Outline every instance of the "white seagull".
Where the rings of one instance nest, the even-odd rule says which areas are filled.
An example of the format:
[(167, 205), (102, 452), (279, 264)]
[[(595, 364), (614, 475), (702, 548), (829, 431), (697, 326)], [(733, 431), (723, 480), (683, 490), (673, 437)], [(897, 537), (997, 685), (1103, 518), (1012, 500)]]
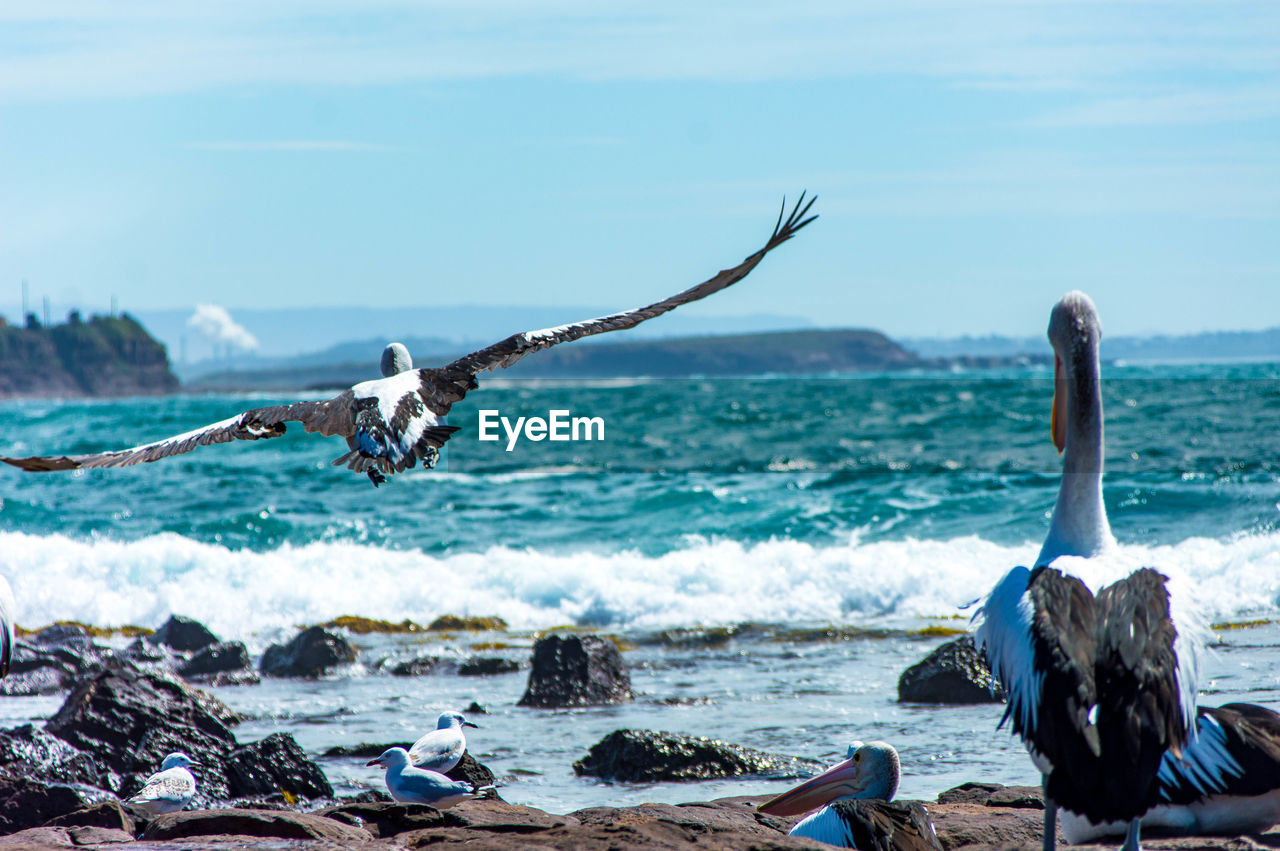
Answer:
[(466, 720), (461, 714), (449, 712), (439, 715), (436, 729), (422, 736), (408, 751), (411, 764), (416, 767), (446, 773), (456, 766), (461, 760), (466, 750), (465, 727), (478, 728), (478, 725)]
[(1081, 559), (1105, 559), (1115, 547), (1102, 501), (1103, 431), (1099, 351), (1101, 327), (1093, 302), (1081, 292), (1068, 293), (1052, 310), (1048, 336), (1055, 352), (1055, 391), (1051, 427), (1054, 443), (1063, 455), (1063, 474), (1049, 532), (1034, 568), (1016, 567), (997, 583), (979, 611), (975, 640), (1009, 694), (1004, 719), (1023, 740), (1043, 775), (1045, 790), (1044, 849), (1054, 848), (1057, 809), (1063, 809), (1064, 825), (1121, 823), (1126, 826), (1125, 851), (1137, 851), (1142, 817), (1157, 799), (1158, 777), (1166, 753), (1178, 756), (1195, 740), (1196, 700), (1202, 630), (1190, 614), (1185, 596), (1170, 595), (1165, 575), (1145, 567), (1094, 593), (1069, 570), (1084, 566)]
[(418, 768), (411, 765), (409, 754), (404, 748), (394, 747), (367, 763), (368, 766), (379, 766), (386, 769), (385, 781), (392, 798), (398, 802), (426, 804), (439, 809), (447, 809), (463, 801), (480, 797), (492, 790), (493, 786), (477, 787), (464, 781), (454, 781), (440, 772)]
[(808, 781), (758, 807), (759, 812), (781, 816), (789, 816), (816, 810), (791, 828), (789, 835), (808, 838), (840, 847), (874, 851), (939, 851), (941, 847), (926, 809), (918, 802), (907, 803), (893, 802), (899, 784), (900, 766), (897, 751), (886, 743), (877, 741), (865, 744), (856, 741), (849, 747), (847, 759)]
[(15, 625), (13, 619), (13, 613), (16, 605), (11, 588), (6, 578), (0, 574), (0, 679), (7, 675), (11, 665), (15, 641)]
[(126, 802), (151, 817), (165, 813), (180, 811), (191, 801), (196, 791), (196, 781), (189, 768), (196, 765), (188, 756), (179, 751), (166, 756), (162, 763), (160, 771), (150, 776), (141, 790)]
[(436, 464), (439, 449), (458, 428), (442, 422), (452, 406), (475, 387), (478, 372), (508, 367), (527, 355), (555, 345), (606, 332), (627, 329), (682, 305), (707, 297), (745, 278), (771, 250), (788, 240), (818, 216), (806, 216), (816, 197), (805, 203), (804, 192), (787, 217), (785, 203), (774, 230), (766, 245), (739, 264), (693, 287), (661, 301), (640, 308), (562, 326), (519, 333), (437, 369), (413, 369), (403, 346), (385, 351), (382, 360), (383, 378), (360, 383), (329, 400), (299, 402), (253, 409), (192, 431), (128, 449), (79, 455), (0, 457), (1, 461), (31, 472), (122, 466), (151, 462), (215, 443), (273, 438), (285, 434), (287, 422), (300, 422), (306, 432), (346, 438), (349, 451), (332, 462), (367, 475), (376, 487), (388, 476), (414, 466), (420, 459), (428, 469)]

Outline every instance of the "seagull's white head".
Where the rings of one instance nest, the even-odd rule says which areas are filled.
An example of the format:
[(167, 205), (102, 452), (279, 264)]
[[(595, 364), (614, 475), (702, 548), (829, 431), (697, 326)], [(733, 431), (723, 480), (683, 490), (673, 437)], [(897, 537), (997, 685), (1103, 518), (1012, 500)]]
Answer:
[(197, 765), (190, 757), (183, 753), (179, 752), (175, 752), (166, 756), (161, 765), (161, 771), (177, 767), (190, 768)]
[(410, 764), (409, 754), (404, 748), (398, 747), (393, 747), (385, 751), (378, 757), (368, 762), (367, 766), (378, 766), (389, 769), (395, 767), (404, 767)]
[(818, 776), (759, 806), (760, 812), (776, 815), (795, 815), (811, 811), (836, 800), (847, 798), (891, 800), (896, 793), (900, 774), (899, 759), (896, 750), (886, 743), (877, 741), (864, 744), (855, 742), (848, 759), (834, 766)]
[(466, 727), (478, 728), (478, 725), (466, 720), (464, 716), (458, 713), (448, 712), (450, 713), (442, 713), (438, 718), (437, 729), (461, 728)]
[(397, 341), (386, 346), (381, 356), (380, 369), (383, 377), (390, 377), (409, 370), (413, 368), (411, 357), (406, 347)]

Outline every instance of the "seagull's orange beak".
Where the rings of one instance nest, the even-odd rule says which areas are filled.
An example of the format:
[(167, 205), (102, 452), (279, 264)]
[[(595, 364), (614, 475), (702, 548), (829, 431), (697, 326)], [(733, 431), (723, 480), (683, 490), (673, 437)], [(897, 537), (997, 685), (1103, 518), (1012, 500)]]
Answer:
[(1066, 421), (1067, 413), (1066, 379), (1061, 359), (1055, 352), (1054, 381), (1054, 393), (1051, 414), (1051, 436), (1054, 444), (1060, 454), (1065, 450)]
[(862, 792), (864, 784), (858, 775), (858, 765), (850, 758), (834, 766), (823, 773), (787, 792), (759, 806), (757, 811), (771, 815), (786, 816), (802, 814), (818, 808), (838, 798), (854, 796)]

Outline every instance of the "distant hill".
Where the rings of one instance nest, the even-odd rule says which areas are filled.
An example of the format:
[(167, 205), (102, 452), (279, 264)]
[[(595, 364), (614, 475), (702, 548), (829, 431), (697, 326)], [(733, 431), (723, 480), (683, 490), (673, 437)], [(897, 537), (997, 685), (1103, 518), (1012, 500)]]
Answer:
[[(752, 334), (726, 335), (583, 345), (574, 343), (534, 354), (500, 373), (506, 378), (545, 378), (662, 377), (848, 373), (933, 367), (939, 364), (921, 359), (876, 330), (803, 330)], [(192, 389), (291, 389), (345, 386), (377, 376), (380, 347), (372, 349), (364, 360), (320, 367), (297, 367), (260, 371), (211, 373), (187, 384)], [(413, 350), (416, 365), (441, 365), (468, 351), (460, 349), (433, 354)]]
[(30, 315), (25, 327), (10, 326), (0, 317), (0, 398), (19, 397), (113, 396), (164, 394), (177, 391), (180, 383), (169, 367), (165, 348), (150, 336), (139, 323), (127, 314), (117, 318), (96, 316), (86, 321), (73, 310), (66, 324), (43, 327)]
[[(1103, 337), (1102, 356), (1108, 360), (1181, 361), (1264, 360), (1280, 359), (1280, 327), (1256, 331), (1237, 331), (1209, 332), (1187, 335), (1127, 336)], [(1019, 338), (991, 336), (956, 338), (911, 338), (902, 341), (905, 346), (925, 357), (988, 356), (1010, 356), (1023, 353), (1043, 353), (1049, 351), (1049, 344), (1043, 336)]]

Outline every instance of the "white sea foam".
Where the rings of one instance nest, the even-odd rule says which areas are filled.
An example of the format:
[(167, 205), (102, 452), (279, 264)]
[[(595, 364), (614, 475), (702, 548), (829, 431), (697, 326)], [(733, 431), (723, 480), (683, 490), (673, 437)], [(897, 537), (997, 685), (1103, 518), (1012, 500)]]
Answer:
[[(17, 622), (30, 627), (69, 618), (99, 625), (158, 624), (172, 611), (198, 618), (223, 636), (246, 639), (257, 646), (280, 630), (345, 614), (427, 621), (442, 613), (500, 615), (518, 629), (577, 624), (615, 629), (724, 624), (751, 620), (787, 623), (847, 623), (953, 615), (986, 592), (1011, 565), (1030, 563), (1039, 545), (1003, 546), (973, 536), (944, 541), (903, 540), (823, 546), (780, 540), (745, 547), (737, 542), (692, 539), (681, 549), (656, 557), (633, 552), (560, 554), (496, 547), (483, 552), (440, 557), (353, 543), (322, 543), (255, 552), (196, 542), (170, 533), (135, 541), (87, 540), (0, 532), (0, 568), (15, 588)], [(1225, 541), (1190, 539), (1169, 547), (1122, 546), (1124, 562), (1157, 566), (1192, 588), (1206, 618), (1225, 619), (1276, 613), (1280, 606), (1280, 533)]]

